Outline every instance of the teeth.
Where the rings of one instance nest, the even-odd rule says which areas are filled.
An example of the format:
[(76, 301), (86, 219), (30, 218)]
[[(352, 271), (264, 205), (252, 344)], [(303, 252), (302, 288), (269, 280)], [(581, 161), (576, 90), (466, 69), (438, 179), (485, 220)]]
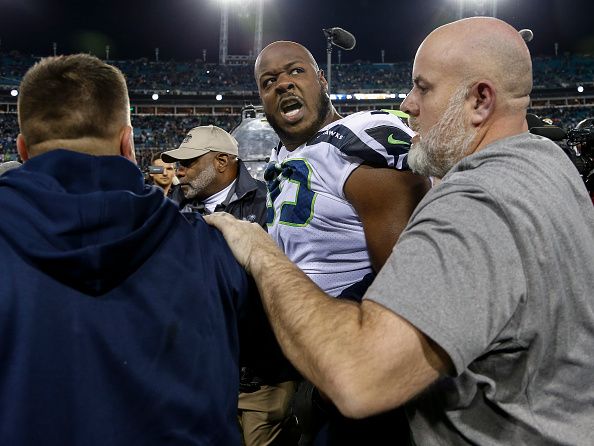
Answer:
[(285, 103), (281, 103), (281, 108), (283, 112), (288, 113), (288, 112), (293, 110), (294, 109), (298, 109), (302, 107), (302, 105), (298, 100), (290, 99), (285, 101), (283, 102)]

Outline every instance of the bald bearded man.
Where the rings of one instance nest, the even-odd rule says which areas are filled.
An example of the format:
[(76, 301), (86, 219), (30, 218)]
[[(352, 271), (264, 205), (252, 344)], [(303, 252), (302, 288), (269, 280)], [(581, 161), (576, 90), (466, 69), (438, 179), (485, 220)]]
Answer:
[(420, 45), (413, 67), (413, 89), (400, 108), (411, 115), (413, 128), (418, 132), (409, 155), (409, 165), (418, 172), (443, 178), (417, 206), (395, 249), (360, 304), (331, 299), (294, 267), (258, 227), (216, 214), (208, 219), (223, 232), (238, 259), (255, 277), (277, 337), (289, 359), (349, 417), (364, 417), (405, 404), (416, 445), (461, 444), (590, 444), (594, 433), (594, 360), (591, 347), (594, 343), (594, 211), (580, 176), (560, 148), (548, 140), (528, 133), (525, 118), (532, 83), (530, 53), (515, 28), (494, 18), (470, 18), (435, 29)]

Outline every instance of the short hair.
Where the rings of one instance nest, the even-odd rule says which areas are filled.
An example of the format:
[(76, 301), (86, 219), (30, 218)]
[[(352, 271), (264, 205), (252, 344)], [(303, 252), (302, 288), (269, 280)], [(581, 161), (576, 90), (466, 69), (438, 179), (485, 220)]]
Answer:
[(129, 103), (128, 92), (124, 76), (119, 69), (103, 62), (96, 57), (85, 54), (71, 55), (43, 58), (27, 71), (21, 82), (18, 101), (18, 116), (20, 129), (26, 143), (30, 147), (48, 140), (61, 139), (77, 139), (86, 137), (111, 138), (129, 121)]
[(162, 160), (161, 157), (165, 152), (156, 152), (158, 153), (154, 153), (152, 157), (151, 155), (151, 165), (155, 164), (155, 161), (160, 160), (158, 161), (162, 161), (166, 164), (175, 164), (175, 162), (172, 163), (165, 161)]
[(151, 166), (157, 160), (161, 160), (161, 155), (165, 152), (158, 152), (154, 154), (153, 154), (151, 158), (150, 162)]

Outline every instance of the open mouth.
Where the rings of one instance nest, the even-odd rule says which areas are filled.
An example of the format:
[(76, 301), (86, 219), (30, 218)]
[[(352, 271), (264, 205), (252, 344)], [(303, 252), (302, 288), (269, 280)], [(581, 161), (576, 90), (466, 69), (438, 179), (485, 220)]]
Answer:
[(298, 99), (293, 97), (292, 98), (288, 98), (281, 101), (280, 108), (282, 114), (284, 118), (290, 121), (294, 121), (299, 118), (301, 114), (300, 112), (303, 106), (302, 102)]

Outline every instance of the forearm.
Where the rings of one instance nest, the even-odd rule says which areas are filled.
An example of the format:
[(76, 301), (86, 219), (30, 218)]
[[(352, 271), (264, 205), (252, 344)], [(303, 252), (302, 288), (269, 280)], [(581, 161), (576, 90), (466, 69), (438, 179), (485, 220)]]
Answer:
[(336, 372), (349, 366), (342, 357), (342, 343), (355, 341), (360, 325), (360, 306), (351, 302), (338, 300), (328, 296), (274, 246), (266, 244), (258, 253), (257, 258), (250, 260), (249, 269), (257, 284), (266, 311), (276, 336), (286, 356), (306, 378), (331, 396), (332, 381), (336, 376)]
[(400, 405), (420, 391), (447, 369), (449, 358), (410, 324), (388, 309), (367, 299), (358, 304), (329, 297), (287, 259), (272, 240), (258, 225), (237, 220), (224, 212), (204, 217), (206, 221), (220, 229), (237, 259), (253, 276), (257, 284), (272, 327), (287, 358), (311, 381), (332, 399), (344, 415), (355, 417), (364, 417)]
[(267, 244), (250, 263), (250, 269), (257, 283), (267, 313), (276, 336), (286, 356), (308, 380), (312, 382), (334, 402), (342, 413), (351, 417), (365, 417), (403, 404), (436, 379), (445, 369), (441, 351), (411, 325), (397, 315), (373, 302), (365, 301), (361, 304), (329, 297), (275, 247)]

